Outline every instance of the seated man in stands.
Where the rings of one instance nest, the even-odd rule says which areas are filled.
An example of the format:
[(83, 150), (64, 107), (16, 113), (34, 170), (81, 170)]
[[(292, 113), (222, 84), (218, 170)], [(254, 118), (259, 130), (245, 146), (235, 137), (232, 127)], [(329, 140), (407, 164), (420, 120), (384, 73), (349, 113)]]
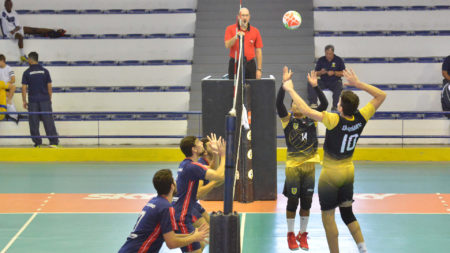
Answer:
[(23, 44), (24, 34), (40, 35), (41, 36), (55, 38), (64, 36), (66, 31), (62, 29), (55, 30), (51, 29), (44, 28), (22, 27), (19, 25), (18, 16), (16, 12), (12, 9), (13, 5), (12, 0), (5, 0), (4, 4), (5, 8), (1, 13), (1, 28), (3, 35), (11, 39), (18, 40), (18, 45), (20, 52), (21, 57), (19, 58), (23, 61), (26, 61), (26, 55), (23, 49)]
[[(444, 87), (443, 88), (441, 95), (441, 100), (443, 111), (450, 111), (450, 55), (445, 58), (443, 63), (442, 66), (442, 76), (444, 77), (443, 82)], [(450, 119), (450, 113), (445, 116)]]
[(450, 55), (444, 59), (442, 66), (442, 75), (444, 79), (443, 80), (443, 85), (447, 84), (445, 83), (450, 83)]

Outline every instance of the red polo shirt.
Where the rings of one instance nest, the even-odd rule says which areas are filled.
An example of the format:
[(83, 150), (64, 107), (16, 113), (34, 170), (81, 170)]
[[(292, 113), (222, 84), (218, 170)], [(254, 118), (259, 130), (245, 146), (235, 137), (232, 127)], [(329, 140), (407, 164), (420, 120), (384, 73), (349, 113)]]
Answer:
[[(244, 43), (244, 54), (248, 61), (252, 60), (255, 56), (255, 48), (262, 48), (263, 44), (261, 36), (259, 30), (255, 27), (249, 25), (245, 32)], [(236, 36), (236, 30), (237, 24), (233, 24), (226, 28), (224, 40), (226, 41), (231, 39), (232, 37)], [(239, 57), (239, 38), (235, 43), (230, 49), (229, 57), (234, 58), (235, 56), (235, 51), (237, 51), (237, 57)]]

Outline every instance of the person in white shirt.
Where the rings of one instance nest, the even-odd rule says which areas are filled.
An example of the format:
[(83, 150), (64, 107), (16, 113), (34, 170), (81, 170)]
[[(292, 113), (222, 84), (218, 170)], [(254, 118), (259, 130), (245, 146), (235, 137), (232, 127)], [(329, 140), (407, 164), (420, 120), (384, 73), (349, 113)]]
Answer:
[[(0, 93), (0, 111), (17, 112), (13, 104), (12, 99), (14, 95), (15, 89), (15, 76), (14, 72), (10, 66), (6, 64), (6, 59), (4, 55), (0, 54), (0, 82), (2, 85)], [(6, 115), (7, 118), (12, 118), (18, 123), (18, 114), (13, 114), (11, 115)], [(5, 115), (0, 115), (0, 119), (4, 119)]]
[(55, 30), (46, 28), (42, 28), (24, 27), (20, 26), (17, 12), (12, 9), (13, 5), (12, 0), (5, 0), (4, 5), (5, 9), (1, 13), (1, 28), (4, 35), (11, 39), (18, 41), (18, 45), (20, 52), (20, 61), (27, 61), (27, 58), (23, 48), (24, 46), (23, 39), (24, 41), (24, 34), (29, 34), (42, 35), (40, 36), (55, 38), (64, 36), (66, 31), (62, 29)]

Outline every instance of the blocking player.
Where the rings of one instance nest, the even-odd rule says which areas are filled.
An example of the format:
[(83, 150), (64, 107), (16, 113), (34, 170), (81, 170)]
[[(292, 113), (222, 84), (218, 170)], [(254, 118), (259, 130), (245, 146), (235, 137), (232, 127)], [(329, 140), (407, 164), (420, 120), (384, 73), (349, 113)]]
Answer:
[(178, 228), (175, 219), (175, 211), (171, 204), (173, 194), (176, 193), (176, 187), (171, 171), (167, 169), (157, 171), (153, 178), (153, 184), (158, 194), (158, 196), (151, 199), (143, 209), (132, 232), (130, 234), (125, 243), (118, 252), (121, 253), (142, 253), (159, 252), (163, 242), (165, 241), (168, 248), (172, 249), (187, 245), (194, 242), (199, 242), (205, 240), (209, 235), (209, 227), (203, 226), (193, 233), (189, 235), (180, 235), (173, 232)]
[[(186, 234), (192, 233), (194, 229), (192, 217), (193, 209), (197, 202), (197, 194), (199, 182), (201, 180), (223, 180), (224, 176), (225, 162), (225, 143), (222, 138), (216, 139), (214, 134), (212, 137), (208, 137), (212, 143), (216, 143), (220, 157), (220, 163), (217, 170), (210, 169), (210, 167), (197, 162), (196, 162), (204, 152), (203, 144), (196, 136), (188, 136), (182, 139), (180, 143), (180, 148), (186, 157), (181, 163), (178, 170), (177, 183), (177, 195), (178, 199), (174, 205), (178, 227), (177, 233)], [(201, 247), (200, 243), (196, 242), (182, 248), (182, 252), (201, 252)]]
[[(307, 235), (308, 235), (307, 228), (315, 183), (315, 163), (321, 162), (317, 150), (318, 146), (317, 131), (317, 122), (307, 117), (301, 113), (296, 103), (292, 102), (292, 112), (287, 112), (284, 102), (285, 91), (281, 85), (277, 98), (277, 111), (281, 121), (284, 130), (287, 149), (287, 156), (285, 172), (286, 178), (283, 193), (288, 199), (286, 210), (286, 215), (288, 230), (287, 237), (288, 245), (291, 250), (298, 250), (299, 246), (296, 241), (300, 242), (300, 247), (304, 250), (308, 250)], [(316, 110), (320, 112), (326, 110), (328, 102), (324, 94), (317, 84), (311, 84), (319, 99), (320, 103)], [(300, 198), (300, 230), (296, 236), (294, 231), (295, 227), (295, 220), (298, 203)], [(292, 72), (289, 72), (287, 67), (283, 68), (283, 82), (291, 79)]]
[[(324, 146), (324, 153), (323, 166), (319, 180), (319, 198), (322, 214), (322, 220), (325, 231), (330, 252), (335, 253), (339, 252), (338, 241), (338, 232), (335, 220), (335, 208), (339, 207), (341, 217), (351, 233), (360, 253), (367, 253), (367, 250), (360, 226), (352, 210), (354, 175), (354, 166), (352, 160), (352, 156), (359, 138), (367, 122), (374, 114), (386, 98), (386, 93), (379, 89), (371, 85), (361, 82), (352, 70), (344, 70), (344, 76), (347, 80), (346, 86), (352, 86), (370, 94), (373, 98), (370, 102), (358, 111), (359, 98), (356, 94), (348, 90), (342, 91), (338, 105), (338, 113), (330, 113), (325, 111), (321, 113), (311, 109), (298, 94), (294, 91), (292, 80), (286, 80), (282, 87), (288, 92), (303, 114), (315, 120), (323, 123), (327, 129)], [(317, 80), (315, 71), (311, 71), (308, 75), (308, 82), (316, 84)]]

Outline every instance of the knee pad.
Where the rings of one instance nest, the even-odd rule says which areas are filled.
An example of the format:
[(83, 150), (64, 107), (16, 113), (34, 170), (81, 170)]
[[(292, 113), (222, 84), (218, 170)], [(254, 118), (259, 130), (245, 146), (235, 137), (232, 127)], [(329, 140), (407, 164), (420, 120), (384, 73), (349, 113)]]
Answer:
[(339, 207), (340, 212), (343, 222), (347, 225), (357, 220), (353, 213), (351, 205), (350, 207)]
[(286, 210), (292, 212), (296, 212), (298, 204), (299, 204), (299, 202), (298, 198), (288, 198), (288, 201)]
[(312, 200), (312, 196), (307, 196), (309, 197), (301, 197), (300, 200), (300, 205), (301, 209), (305, 210), (309, 210), (311, 208)]

